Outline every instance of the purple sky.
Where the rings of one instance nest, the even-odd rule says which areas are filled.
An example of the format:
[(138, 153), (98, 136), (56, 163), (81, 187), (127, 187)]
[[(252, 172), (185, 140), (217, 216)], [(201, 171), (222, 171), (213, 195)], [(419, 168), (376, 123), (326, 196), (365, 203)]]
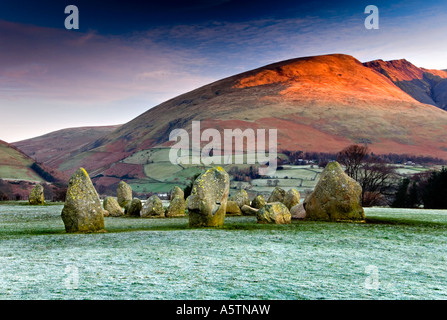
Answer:
[[(366, 30), (363, 23), (366, 16), (363, 12), (367, 2), (336, 10), (329, 5), (322, 10), (313, 11), (309, 9), (303, 14), (242, 16), (232, 19), (221, 17), (145, 25), (119, 32), (105, 32), (96, 24), (89, 28), (88, 20), (83, 22), (81, 6), (80, 11), (80, 24), (84, 27), (77, 31), (65, 30), (63, 23), (65, 16), (62, 9), (60, 26), (30, 20), (0, 16), (0, 100), (1, 116), (0, 139), (13, 142), (68, 127), (118, 124), (127, 122), (161, 102), (221, 78), (277, 61), (303, 56), (336, 53), (351, 54), (363, 62), (375, 59), (391, 60), (405, 58), (419, 67), (447, 69), (447, 8), (437, 1), (414, 2), (396, 1), (395, 5), (380, 6), (380, 30)], [(223, 5), (229, 1), (215, 1), (214, 5)], [(202, 5), (208, 1), (197, 1)]]

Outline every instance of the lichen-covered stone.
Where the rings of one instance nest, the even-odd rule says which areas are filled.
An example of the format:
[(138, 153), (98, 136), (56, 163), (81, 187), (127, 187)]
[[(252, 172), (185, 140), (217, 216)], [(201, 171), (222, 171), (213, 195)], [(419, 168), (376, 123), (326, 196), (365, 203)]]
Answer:
[(123, 181), (120, 181), (120, 182), (117, 189), (117, 200), (119, 205), (123, 208), (130, 204), (133, 199), (132, 193), (132, 189), (128, 184)]
[(142, 203), (140, 199), (136, 198), (134, 198), (130, 203), (126, 205), (125, 210), (125, 214), (129, 216), (132, 216), (139, 217), (142, 209)]
[(258, 209), (262, 208), (265, 204), (266, 203), (265, 199), (263, 195), (258, 195), (252, 200), (251, 207)]
[(216, 227), (223, 226), (224, 222), (229, 192), (229, 185), (230, 181), (228, 173), (222, 167), (216, 167), (208, 170), (195, 180), (192, 189), (191, 194), (188, 198), (189, 224), (192, 227)]
[(275, 187), (267, 201), (268, 203), (279, 202), (283, 202), (286, 193), (285, 190), (279, 187)]
[(300, 195), (299, 191), (293, 188), (291, 188), (285, 194), (283, 202), (289, 210), (294, 206), (300, 203)]
[(290, 212), (284, 204), (280, 202), (274, 202), (272, 203), (267, 203), (263, 208), (259, 209), (256, 216), (258, 223), (269, 224), (291, 224), (291, 216)]
[(312, 193), (305, 198), (304, 203), (304, 208), (306, 212), (306, 219), (313, 220), (325, 220), (329, 221), (350, 220), (365, 220), (364, 210), (361, 205), (361, 199), (362, 189), (358, 182), (347, 175), (342, 169), (338, 162), (329, 162), (319, 177), (320, 179)]
[(243, 189), (241, 189), (229, 198), (230, 201), (235, 201), (240, 209), (243, 205), (250, 205), (250, 201), (247, 192)]
[(141, 211), (140, 216), (145, 218), (152, 217), (164, 217), (165, 213), (163, 208), (163, 204), (161, 200), (158, 196), (154, 195), (153, 195), (147, 199)]
[(72, 175), (69, 181), (66, 197), (66, 201), (61, 215), (67, 232), (96, 232), (104, 230), (104, 222), (103, 209), (98, 195), (87, 173), (84, 168), (80, 168)]
[(109, 216), (116, 217), (118, 217), (124, 215), (124, 213), (123, 209), (119, 204), (116, 198), (112, 197), (106, 197), (103, 202), (103, 208), (109, 212)]
[(182, 195), (176, 195), (175, 197), (171, 199), (170, 203), (165, 213), (166, 217), (174, 217), (185, 216), (186, 214), (185, 209), (186, 211), (185, 200)]
[(32, 205), (43, 205), (45, 204), (44, 193), (44, 187), (38, 184), (31, 190), (29, 197), (29, 204)]
[(238, 203), (234, 201), (229, 200), (227, 201), (226, 214), (229, 215), (235, 215), (237, 216), (242, 215), (242, 212), (239, 206), (238, 207)]
[(171, 190), (171, 200), (175, 198), (175, 197), (179, 197), (184, 199), (184, 192), (180, 187), (176, 186)]

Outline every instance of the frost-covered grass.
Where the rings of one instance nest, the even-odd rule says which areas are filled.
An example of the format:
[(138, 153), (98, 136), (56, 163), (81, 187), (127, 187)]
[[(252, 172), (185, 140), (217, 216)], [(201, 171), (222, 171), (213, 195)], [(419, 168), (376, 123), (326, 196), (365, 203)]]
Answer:
[(66, 234), (60, 215), (63, 206), (33, 207), (32, 206), (0, 206), (0, 299), (447, 299), (447, 211), (403, 210), (375, 208), (367, 209), (368, 224), (294, 221), (291, 225), (273, 226), (256, 224), (255, 217), (227, 217), (224, 229), (189, 229), (187, 218), (160, 219), (106, 218), (107, 233), (95, 234)]

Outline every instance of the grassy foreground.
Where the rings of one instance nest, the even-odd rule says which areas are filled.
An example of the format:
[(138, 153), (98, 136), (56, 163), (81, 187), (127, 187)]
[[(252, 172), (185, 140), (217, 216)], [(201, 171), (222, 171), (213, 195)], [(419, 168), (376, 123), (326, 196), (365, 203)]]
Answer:
[(228, 217), (222, 229), (189, 229), (187, 218), (164, 219), (106, 218), (105, 222), (108, 233), (96, 234), (66, 234), (60, 215), (63, 206), (34, 207), (9, 205), (0, 207), (0, 299), (447, 299), (447, 274), (445, 267), (447, 260), (447, 210), (415, 210), (372, 208), (366, 210), (368, 223), (335, 223), (295, 221), (290, 225), (276, 226), (256, 224), (255, 217)]

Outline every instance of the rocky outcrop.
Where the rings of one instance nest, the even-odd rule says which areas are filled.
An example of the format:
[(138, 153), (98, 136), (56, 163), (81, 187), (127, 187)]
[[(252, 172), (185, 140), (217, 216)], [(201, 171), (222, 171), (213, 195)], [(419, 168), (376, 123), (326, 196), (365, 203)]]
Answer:
[(274, 202), (272, 203), (267, 203), (263, 208), (259, 209), (256, 216), (258, 223), (267, 224), (291, 224), (291, 215), (288, 209), (283, 203), (279, 202)]
[(44, 193), (44, 187), (38, 184), (31, 190), (29, 197), (29, 204), (32, 205), (43, 205), (45, 204)]
[(208, 170), (197, 178), (194, 182), (192, 189), (191, 194), (188, 198), (189, 224), (192, 227), (216, 227), (223, 226), (224, 222), (229, 192), (229, 181), (230, 181), (228, 173), (222, 167), (216, 167)]
[(165, 217), (165, 213), (163, 208), (163, 204), (161, 200), (158, 196), (154, 195), (151, 196), (151, 197), (147, 199), (141, 211), (141, 212), (140, 216), (145, 218), (154, 217)]
[(66, 197), (66, 201), (61, 215), (67, 232), (96, 232), (104, 230), (104, 220), (103, 211), (99, 197), (87, 173), (84, 168), (80, 168), (72, 175), (69, 181)]
[(320, 179), (312, 193), (304, 200), (304, 208), (306, 212), (306, 219), (313, 220), (325, 220), (329, 221), (350, 220), (365, 220), (364, 210), (361, 205), (361, 199), (362, 189), (358, 182), (347, 175), (342, 169), (338, 162), (329, 162), (321, 174)]
[(124, 208), (129, 204), (130, 204), (133, 198), (132, 197), (132, 189), (128, 184), (123, 181), (120, 181), (120, 182), (117, 189), (117, 200), (119, 205), (123, 208)]
[(123, 209), (119, 204), (116, 198), (112, 197), (106, 197), (103, 202), (103, 206), (104, 210), (108, 211), (108, 216), (117, 217), (124, 215), (124, 213)]

